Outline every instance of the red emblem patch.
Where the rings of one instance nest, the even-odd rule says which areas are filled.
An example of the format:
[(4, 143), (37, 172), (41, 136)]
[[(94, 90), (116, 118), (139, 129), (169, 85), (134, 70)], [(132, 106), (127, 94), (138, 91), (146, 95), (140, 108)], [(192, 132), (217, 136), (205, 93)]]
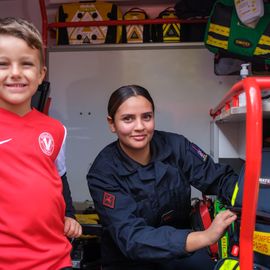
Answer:
[(105, 192), (104, 191), (103, 198), (103, 205), (105, 206), (113, 209), (115, 206), (115, 196), (109, 193)]

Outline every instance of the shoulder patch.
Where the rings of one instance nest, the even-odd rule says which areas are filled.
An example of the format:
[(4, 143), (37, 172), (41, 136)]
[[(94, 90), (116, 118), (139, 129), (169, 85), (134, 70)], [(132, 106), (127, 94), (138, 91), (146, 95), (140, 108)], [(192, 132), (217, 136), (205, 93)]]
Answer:
[(104, 191), (103, 198), (103, 205), (109, 208), (110, 208), (114, 209), (115, 205), (115, 195), (105, 192)]
[(270, 179), (268, 178), (259, 178), (259, 182), (261, 186), (262, 185), (266, 187), (270, 187)]
[(191, 145), (190, 149), (192, 153), (193, 153), (203, 161), (205, 162), (207, 160), (207, 156), (209, 156), (195, 144), (191, 143), (190, 145)]

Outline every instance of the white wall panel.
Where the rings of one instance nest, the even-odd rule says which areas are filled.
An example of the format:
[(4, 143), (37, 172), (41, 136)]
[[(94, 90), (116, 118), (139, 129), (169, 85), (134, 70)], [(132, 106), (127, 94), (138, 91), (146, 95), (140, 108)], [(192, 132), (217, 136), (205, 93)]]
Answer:
[(83, 201), (90, 198), (85, 177), (88, 170), (95, 157), (104, 146), (116, 138), (110, 133), (106, 121), (106, 108), (108, 99), (112, 91), (125, 84), (138, 84), (147, 88), (151, 93), (156, 104), (156, 129), (167, 130), (184, 134), (192, 141), (200, 145), (208, 153), (210, 149), (210, 122), (209, 109), (217, 104), (226, 91), (228, 91), (237, 78), (233, 77), (219, 77), (213, 74), (213, 55), (204, 48), (192, 47), (164, 48), (158, 47), (146, 47), (142, 49), (138, 47), (120, 48), (107, 46), (85, 50), (51, 50), (48, 55), (49, 79), (51, 86), (52, 105), (50, 111), (51, 115), (61, 120), (66, 126), (68, 130), (67, 145), (67, 154), (68, 176), (74, 201)]

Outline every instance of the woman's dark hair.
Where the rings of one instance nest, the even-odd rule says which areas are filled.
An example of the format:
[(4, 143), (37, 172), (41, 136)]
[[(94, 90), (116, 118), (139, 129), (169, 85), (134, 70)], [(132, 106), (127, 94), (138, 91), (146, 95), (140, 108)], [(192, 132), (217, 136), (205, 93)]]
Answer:
[(154, 113), (155, 108), (153, 100), (151, 96), (148, 91), (144, 88), (140, 86), (136, 85), (127, 85), (119, 88), (112, 93), (109, 100), (107, 108), (108, 114), (113, 120), (116, 112), (119, 107), (124, 101), (133, 96), (141, 96), (145, 97), (151, 104)]

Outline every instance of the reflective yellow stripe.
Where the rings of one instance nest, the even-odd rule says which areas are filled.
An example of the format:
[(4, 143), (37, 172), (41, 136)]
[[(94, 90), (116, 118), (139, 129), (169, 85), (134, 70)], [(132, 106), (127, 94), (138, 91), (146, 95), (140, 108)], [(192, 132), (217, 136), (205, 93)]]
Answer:
[(225, 49), (229, 48), (228, 47), (228, 41), (222, 41), (217, 39), (210, 36), (208, 36), (206, 43), (210, 45), (214, 45), (213, 46)]
[(235, 205), (235, 201), (239, 190), (238, 182), (237, 182), (234, 189), (231, 201), (231, 205), (234, 206)]
[(254, 232), (253, 243), (253, 250), (259, 253), (270, 256), (270, 233), (264, 232), (256, 231)]
[[(163, 24), (163, 41), (166, 42), (179, 42), (180, 40), (180, 24)], [(172, 31), (174, 32), (171, 32)]]
[(164, 37), (163, 40), (165, 42), (171, 42), (175, 41), (176, 42), (180, 41), (180, 37)]
[(227, 27), (211, 23), (209, 27), (209, 28), (208, 32), (212, 32), (226, 37), (229, 37), (230, 29), (231, 28)]
[(167, 24), (163, 24), (163, 32), (167, 32), (169, 31), (171, 27), (173, 27), (175, 31), (179, 36), (180, 34), (180, 24), (171, 24), (173, 25)]
[(255, 55), (263, 55), (270, 54), (270, 49), (264, 49), (257, 47), (256, 48), (254, 54)]
[(228, 256), (228, 249), (227, 236), (227, 232), (226, 235), (221, 238), (220, 241), (221, 254), (221, 258), (227, 258)]
[(270, 46), (270, 37), (265, 35), (262, 35), (260, 39), (258, 44), (265, 45), (266, 45)]
[[(218, 269), (223, 270), (228, 270), (235, 269), (233, 268), (237, 265), (238, 261), (234, 260), (226, 259), (228, 260), (225, 260), (221, 267)], [(239, 270), (240, 268), (238, 265), (237, 268), (234, 270)]]
[(141, 25), (127, 25), (126, 28), (127, 35), (127, 39), (128, 43), (142, 43), (143, 41), (143, 26)]

